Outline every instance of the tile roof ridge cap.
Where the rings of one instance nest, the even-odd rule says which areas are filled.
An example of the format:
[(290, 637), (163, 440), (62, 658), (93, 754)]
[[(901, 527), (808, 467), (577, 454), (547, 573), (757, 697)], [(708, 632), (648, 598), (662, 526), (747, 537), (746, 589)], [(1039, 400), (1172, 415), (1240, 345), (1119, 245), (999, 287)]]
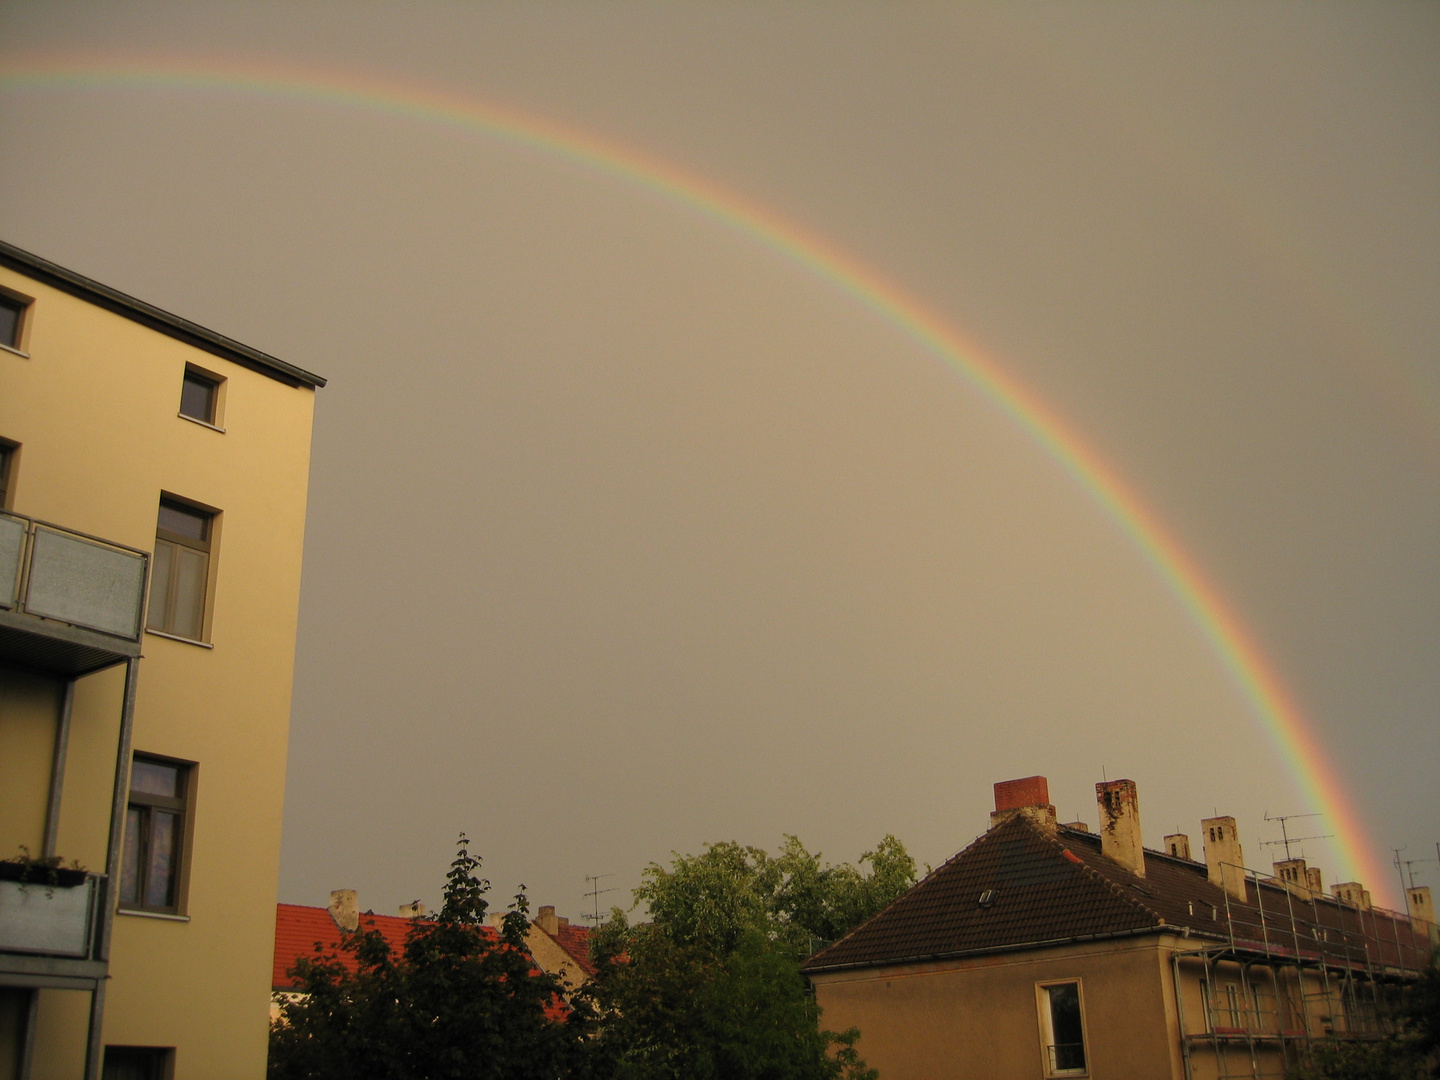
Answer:
[[(1133, 896), (1119, 883), (1100, 873), (1086, 861), (1076, 856), (1081, 872), (1089, 875), (1126, 903), (1138, 908), (1158, 925), (1164, 925), (1164, 919), (1160, 914), (1142, 901)], [(1060, 854), (1068, 853), (1074, 856), (1074, 852), (1056, 835), (1031, 822), (1031, 828), (1040, 836), (1051, 843)], [(1117, 864), (1117, 869), (1125, 869)], [(1130, 874), (1139, 880), (1138, 875)]]
[[(1164, 917), (1143, 901), (1134, 896), (1120, 883), (1102, 874), (1083, 860), (1080, 868), (1102, 884), (1111, 892), (1127, 904), (1138, 909), (1158, 925), (1165, 925)], [(1131, 875), (1139, 880), (1138, 875)], [(1123, 871), (1124, 867), (1116, 867)]]

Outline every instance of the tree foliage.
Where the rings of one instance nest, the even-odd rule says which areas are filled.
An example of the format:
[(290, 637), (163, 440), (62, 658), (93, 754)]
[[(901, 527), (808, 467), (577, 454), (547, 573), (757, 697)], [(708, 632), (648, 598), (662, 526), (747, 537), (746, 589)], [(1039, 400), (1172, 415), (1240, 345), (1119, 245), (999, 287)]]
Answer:
[(477, 875), (480, 865), (463, 835), (447, 878), (443, 908), (435, 917), (415, 919), (398, 958), (380, 932), (372, 927), (345, 936), (340, 948), (356, 960), (353, 974), (334, 952), (300, 959), (291, 971), (301, 995), (285, 1002), (271, 1036), (269, 1075), (272, 1080), (544, 1080), (582, 1075), (588, 1023), (586, 1012), (558, 1007), (560, 986), (555, 979), (536, 970), (524, 948), (528, 906), (522, 891), (497, 934), (484, 926), (489, 883)]
[(318, 950), (291, 969), (300, 994), (284, 1004), (271, 1037), (270, 1080), (778, 1080), (875, 1080), (856, 1051), (857, 1032), (827, 1032), (799, 967), (812, 949), (866, 919), (914, 882), (915, 866), (902, 845), (889, 835), (856, 866), (829, 866), (790, 836), (776, 855), (731, 843), (709, 845), (701, 856), (677, 856), (669, 867), (651, 864), (635, 897), (649, 907), (650, 921), (632, 926), (620, 911), (592, 939), (600, 974), (562, 1006), (560, 982), (535, 970), (523, 946), (528, 922), (524, 894), (517, 896), (498, 936), (485, 926), (488, 886), (462, 835), (438, 916), (413, 921), (399, 955), (373, 926), (345, 936), (337, 954)]
[(1296, 1080), (1418, 1080), (1421, 1076), (1440, 1077), (1440, 974), (1439, 959), (1433, 961), (1417, 982), (1406, 987), (1388, 1011), (1388, 1019), (1393, 1031), (1388, 1037), (1369, 1041), (1344, 1041), (1316, 1048), (1303, 1065), (1292, 1073)]
[(677, 856), (669, 867), (651, 863), (634, 898), (648, 908), (650, 921), (633, 926), (618, 909), (594, 937), (592, 953), (600, 972), (583, 993), (600, 1020), (590, 1065), (599, 1080), (874, 1080), (855, 1048), (859, 1032), (826, 1032), (798, 965), (817, 945), (839, 936), (870, 916), (915, 882), (915, 864), (898, 840), (890, 836), (861, 858), (869, 873), (851, 865), (829, 866), (790, 835), (777, 855), (734, 843), (710, 844), (700, 856)]

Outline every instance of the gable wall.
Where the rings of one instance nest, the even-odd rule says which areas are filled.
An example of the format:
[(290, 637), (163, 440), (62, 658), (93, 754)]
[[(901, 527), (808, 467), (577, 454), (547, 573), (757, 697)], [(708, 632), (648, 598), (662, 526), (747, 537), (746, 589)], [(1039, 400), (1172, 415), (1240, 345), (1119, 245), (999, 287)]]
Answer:
[(1045, 1076), (1036, 993), (1037, 982), (1077, 980), (1081, 983), (1089, 1074), (1093, 1077), (1181, 1077), (1167, 972), (1169, 955), (1152, 936), (1018, 953), (1006, 953), (954, 961), (812, 974), (824, 1028), (841, 1031), (853, 1026), (861, 1029), (860, 1054), (888, 1080), (945, 1080), (980, 1077), (996, 1080), (1033, 1080)]

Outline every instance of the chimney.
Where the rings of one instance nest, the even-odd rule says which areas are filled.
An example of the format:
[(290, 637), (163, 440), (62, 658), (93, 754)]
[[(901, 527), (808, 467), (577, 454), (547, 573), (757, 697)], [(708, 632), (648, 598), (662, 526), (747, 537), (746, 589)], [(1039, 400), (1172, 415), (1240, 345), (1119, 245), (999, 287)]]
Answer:
[(339, 929), (352, 932), (357, 930), (359, 925), (358, 896), (357, 891), (349, 888), (331, 891), (328, 910)]
[(409, 904), (400, 905), (398, 909), (398, 917), (413, 919), (425, 916), (428, 910), (425, 904), (418, 899)]
[(1172, 834), (1164, 837), (1164, 846), (1167, 852), (1173, 857), (1187, 860), (1191, 859), (1189, 840), (1187, 834)]
[(1083, 833), (1089, 833), (1088, 824), (1083, 821), (1078, 820), (1076, 821), (1062, 823), (1061, 827), (1071, 830)]
[(1312, 895), (1320, 896), (1324, 895), (1321, 870), (1317, 867), (1307, 867), (1306, 872), (1306, 883), (1309, 890)]
[(1361, 911), (1367, 911), (1371, 909), (1370, 894), (1359, 882), (1346, 882), (1333, 885), (1331, 891), (1332, 895), (1339, 900), (1356, 908)]
[(1309, 897), (1307, 865), (1303, 858), (1281, 860), (1272, 864), (1274, 872), (1273, 883), (1281, 885), (1294, 894), (1306, 899)]
[(1042, 775), (994, 783), (995, 810), (990, 816), (990, 825), (992, 829), (1015, 816), (1024, 816), (1051, 832), (1056, 828), (1057, 817), (1054, 806), (1049, 803), (1048, 782)]
[(1412, 921), (1421, 921), (1431, 924), (1435, 923), (1435, 915), (1430, 887), (1426, 886), (1409, 887), (1406, 891), (1406, 896), (1408, 913)]
[(553, 937), (559, 929), (560, 921), (556, 916), (553, 904), (539, 907), (538, 917), (534, 921), (543, 931)]
[(1205, 859), (1210, 883), (1220, 887), (1234, 899), (1244, 902), (1247, 898), (1242, 847), (1239, 841), (1234, 817), (1224, 816), (1201, 820)]
[(1134, 781), (1122, 780), (1097, 783), (1096, 790), (1100, 821), (1101, 850), (1104, 855), (1140, 877), (1145, 877), (1144, 856), (1139, 819), (1137, 790)]

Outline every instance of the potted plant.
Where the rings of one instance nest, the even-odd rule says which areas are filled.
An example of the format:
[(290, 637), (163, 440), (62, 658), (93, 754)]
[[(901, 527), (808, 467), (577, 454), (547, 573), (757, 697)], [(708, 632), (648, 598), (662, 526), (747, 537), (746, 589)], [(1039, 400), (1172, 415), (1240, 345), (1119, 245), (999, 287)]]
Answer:
[(71, 888), (84, 884), (88, 875), (77, 859), (67, 868), (60, 856), (42, 857), (32, 857), (27, 846), (21, 845), (19, 856), (0, 861), (0, 881), (9, 881), (21, 884), (41, 884), (50, 889), (59, 888)]

